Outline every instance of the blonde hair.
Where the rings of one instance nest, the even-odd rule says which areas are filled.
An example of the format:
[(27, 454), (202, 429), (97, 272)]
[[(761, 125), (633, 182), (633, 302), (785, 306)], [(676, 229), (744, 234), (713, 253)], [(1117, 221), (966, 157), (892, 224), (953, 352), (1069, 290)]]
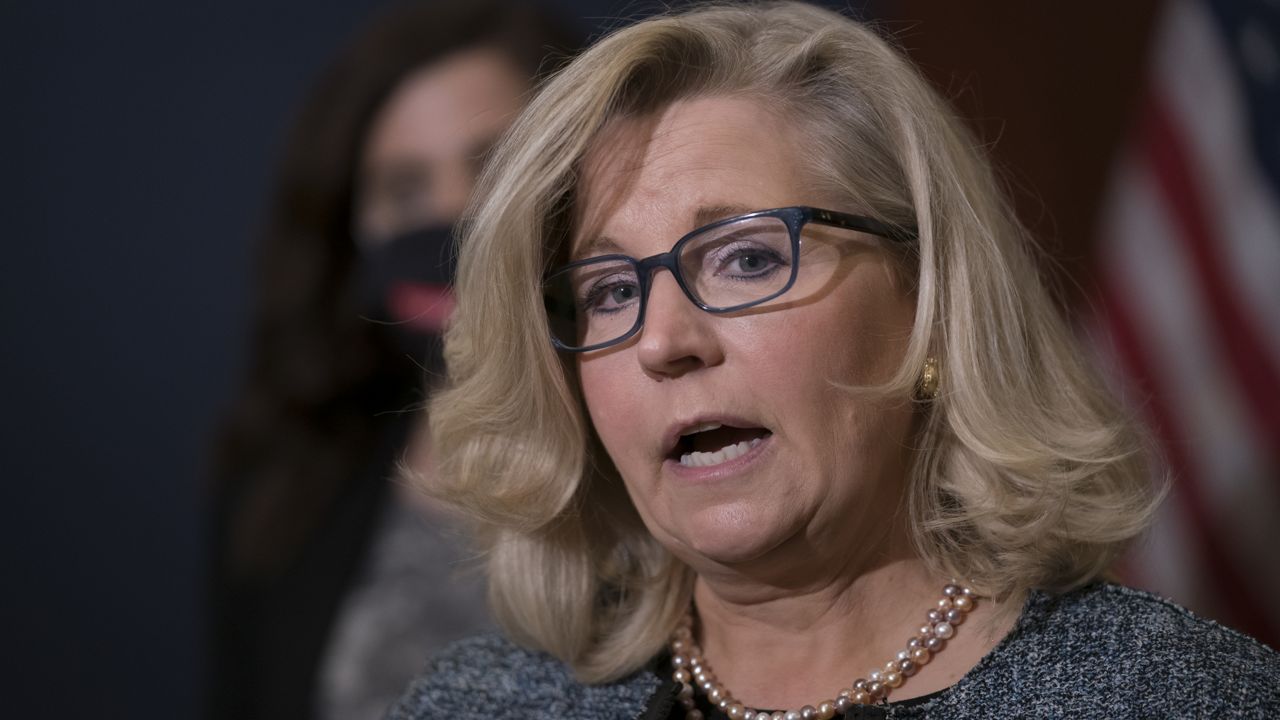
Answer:
[(493, 612), (514, 640), (561, 658), (587, 683), (615, 679), (639, 668), (659, 650), (691, 599), (692, 573), (648, 534), (590, 429), (570, 365), (551, 348), (539, 280), (563, 249), (572, 222), (574, 190), (584, 153), (604, 124), (613, 118), (645, 116), (686, 97), (730, 94), (756, 98), (790, 115), (820, 150), (806, 161), (821, 189), (888, 223), (918, 227), (919, 239), (910, 270), (918, 302), (905, 362), (887, 384), (874, 392), (911, 394), (927, 355), (941, 360), (942, 394), (925, 409), (906, 501), (918, 553), (936, 571), (968, 579), (983, 593), (1010, 598), (1032, 588), (1062, 591), (1100, 577), (1123, 544), (1144, 528), (1154, 502), (1137, 436), (1082, 359), (1039, 274), (1031, 247), (972, 138), (906, 59), (872, 31), (836, 13), (797, 3), (710, 6), (642, 22), (605, 37), (548, 83), (509, 132), (484, 175), (459, 243), (458, 310), (446, 339), (448, 382), (429, 407), (439, 472), (429, 491), (470, 516), (486, 558)]

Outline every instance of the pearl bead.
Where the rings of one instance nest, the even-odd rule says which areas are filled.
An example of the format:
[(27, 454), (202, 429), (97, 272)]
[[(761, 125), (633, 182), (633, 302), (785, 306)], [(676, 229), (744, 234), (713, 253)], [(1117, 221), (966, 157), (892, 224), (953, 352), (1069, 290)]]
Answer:
[(943, 588), (943, 596), (927, 613), (928, 623), (921, 625), (917, 631), (883, 668), (872, 671), (866, 679), (859, 678), (848, 688), (841, 690), (837, 699), (804, 706), (797, 710), (767, 712), (752, 710), (736, 700), (724, 685), (719, 684), (694, 639), (694, 619), (691, 613), (680, 619), (669, 642), (673, 671), (672, 678), (679, 683), (678, 699), (686, 711), (686, 720), (705, 720), (704, 713), (696, 708), (696, 694), (701, 691), (712, 706), (719, 709), (731, 720), (832, 720), (836, 714), (845, 714), (856, 705), (867, 705), (885, 700), (890, 693), (919, 671), (956, 634), (956, 628), (976, 605), (977, 597), (971, 589), (953, 581)]

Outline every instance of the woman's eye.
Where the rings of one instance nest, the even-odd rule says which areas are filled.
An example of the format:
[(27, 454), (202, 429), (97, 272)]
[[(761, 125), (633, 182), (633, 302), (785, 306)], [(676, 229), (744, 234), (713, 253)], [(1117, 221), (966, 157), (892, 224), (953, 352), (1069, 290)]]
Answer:
[(717, 275), (727, 275), (737, 279), (753, 279), (771, 275), (777, 269), (785, 264), (782, 258), (774, 251), (762, 248), (743, 248), (726, 253), (720, 260)]
[(634, 285), (618, 285), (611, 288), (607, 293), (607, 302), (611, 305), (615, 304), (619, 305), (624, 304), (635, 298), (638, 293)]
[(756, 253), (744, 253), (734, 260), (737, 264), (737, 269), (746, 273), (753, 273), (758, 272), (767, 265), (767, 259)]
[(586, 291), (582, 306), (586, 311), (594, 313), (605, 313), (618, 311), (635, 302), (639, 296), (639, 287), (633, 282), (623, 281), (598, 283)]

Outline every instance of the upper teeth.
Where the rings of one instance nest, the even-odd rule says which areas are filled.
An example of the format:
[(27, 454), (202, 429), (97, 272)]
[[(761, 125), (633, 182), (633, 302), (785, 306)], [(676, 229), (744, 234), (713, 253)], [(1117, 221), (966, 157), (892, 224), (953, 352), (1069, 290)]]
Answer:
[(743, 441), (727, 446), (716, 452), (701, 452), (695, 451), (680, 455), (680, 465), (688, 467), (706, 467), (720, 464), (736, 458), (744, 454), (761, 442), (763, 438), (755, 438), (749, 441)]

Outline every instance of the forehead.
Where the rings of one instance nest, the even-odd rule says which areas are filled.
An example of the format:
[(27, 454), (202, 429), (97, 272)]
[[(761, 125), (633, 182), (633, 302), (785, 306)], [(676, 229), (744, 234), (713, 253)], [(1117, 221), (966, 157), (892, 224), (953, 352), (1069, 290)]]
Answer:
[(710, 97), (680, 101), (651, 116), (613, 120), (597, 135), (585, 157), (577, 198), (572, 253), (579, 256), (602, 239), (625, 250), (642, 235), (659, 235), (669, 241), (708, 220), (708, 213), (725, 215), (732, 209), (743, 211), (814, 202), (799, 161), (801, 144), (796, 130), (758, 99), (738, 97)]
[(509, 60), (496, 50), (485, 48), (474, 48), (457, 52), (413, 72), (398, 85), (371, 125), (366, 155), (374, 160), (403, 155), (417, 155), (427, 158), (449, 153), (457, 147), (467, 147), (474, 138), (491, 136), (501, 130), (519, 108), (526, 84)]

